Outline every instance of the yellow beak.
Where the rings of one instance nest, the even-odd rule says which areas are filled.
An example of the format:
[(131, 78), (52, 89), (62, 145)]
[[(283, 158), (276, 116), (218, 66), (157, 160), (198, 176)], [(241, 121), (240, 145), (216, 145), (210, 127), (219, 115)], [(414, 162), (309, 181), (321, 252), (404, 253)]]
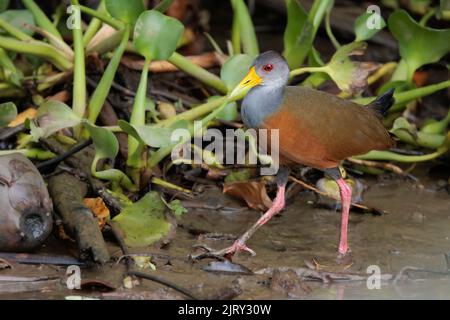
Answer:
[(229, 97), (230, 100), (238, 100), (244, 97), (247, 92), (252, 88), (262, 82), (262, 79), (260, 78), (256, 72), (254, 67), (251, 67), (249, 72), (248, 73), (244, 78), (233, 90), (230, 94)]

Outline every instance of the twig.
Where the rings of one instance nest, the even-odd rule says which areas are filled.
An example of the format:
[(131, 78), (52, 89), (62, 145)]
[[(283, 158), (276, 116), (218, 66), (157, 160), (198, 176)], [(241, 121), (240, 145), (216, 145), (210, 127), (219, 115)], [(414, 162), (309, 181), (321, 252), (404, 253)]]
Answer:
[[(127, 258), (126, 262), (128, 271), (127, 272), (128, 275), (139, 277), (145, 279), (161, 284), (170, 288), (183, 294), (189, 298), (195, 300), (201, 300), (188, 290), (162, 278), (143, 272), (133, 270), (129, 270), (132, 268), (131, 260)], [(114, 226), (113, 224), (108, 223), (109, 228), (110, 227), (113, 234), (122, 251), (124, 257), (128, 258), (132, 256), (130, 253), (129, 249), (126, 244), (119, 232)]]
[(63, 153), (62, 153), (55, 157), (49, 160), (40, 163), (36, 165), (37, 169), (40, 171), (52, 166), (55, 166), (69, 157), (78, 152), (91, 145), (92, 144), (92, 140), (90, 139), (78, 145), (77, 145), (71, 149)]

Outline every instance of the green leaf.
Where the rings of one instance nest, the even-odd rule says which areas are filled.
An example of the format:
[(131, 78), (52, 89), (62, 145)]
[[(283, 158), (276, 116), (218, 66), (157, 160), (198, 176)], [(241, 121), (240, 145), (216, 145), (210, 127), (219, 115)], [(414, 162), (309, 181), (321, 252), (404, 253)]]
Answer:
[(252, 20), (248, 11), (248, 8), (243, 0), (230, 0), (233, 8), (235, 21), (233, 23), (239, 32), (240, 34), (240, 41), (242, 42), (243, 48), (244, 53), (256, 56), (259, 54), (259, 48), (257, 39), (255, 31)]
[[(373, 37), (373, 36), (384, 28), (385, 28), (386, 24), (385, 20), (378, 13), (374, 12), (375, 13), (366, 12), (361, 15), (356, 19), (354, 27), (355, 33), (355, 37), (356, 35), (355, 41), (365, 41)], [(379, 19), (379, 28), (368, 28), (368, 22), (371, 26), (371, 20)]]
[[(13, 26), (25, 33), (31, 36), (34, 32), (32, 28), (29, 28), (25, 25), (35, 26), (35, 22), (34, 18), (32, 14), (29, 10), (8, 10), (0, 13), (0, 18), (4, 20)], [(6, 32), (2, 29), (0, 29), (0, 34), (5, 34)]]
[(422, 26), (412, 19), (406, 11), (399, 10), (392, 13), (388, 20), (389, 29), (394, 37), (398, 40), (400, 53), (402, 59), (406, 64), (407, 68), (406, 72), (401, 73), (396, 71), (392, 80), (405, 80), (412, 81), (413, 73), (420, 67), (426, 64), (434, 63), (438, 61), (446, 54), (450, 51), (450, 29), (439, 30)]
[(121, 21), (132, 25), (135, 24), (139, 16), (145, 9), (144, 5), (143, 0), (105, 0), (105, 5), (108, 12), (111, 16)]
[(143, 247), (151, 245), (158, 241), (163, 237), (168, 235), (172, 226), (166, 219), (164, 214), (166, 207), (157, 192), (150, 192), (137, 202), (125, 208), (120, 214), (115, 217), (112, 221), (124, 234), (124, 240), (127, 245), (131, 247)]
[(45, 102), (39, 108), (36, 118), (37, 126), (34, 122), (30, 122), (31, 134), (33, 138), (33, 141), (37, 141), (41, 138), (46, 138), (62, 129), (72, 127), (77, 125), (81, 122), (81, 118), (76, 115), (72, 110), (72, 109), (62, 102), (50, 100)]
[(139, 17), (136, 23), (134, 33), (134, 45), (137, 51), (143, 56), (148, 59), (155, 60), (166, 60), (175, 52), (178, 42), (183, 34), (184, 27), (179, 21), (154, 10), (150, 10), (142, 13)]
[(10, 102), (8, 102), (0, 104), (0, 127), (2, 127), (6, 126), (13, 120), (17, 117), (17, 109), (14, 103)]
[(0, 0), (0, 12), (2, 12), (6, 10), (8, 8), (10, 0)]
[(174, 129), (167, 128), (163, 128), (152, 126), (131, 125), (131, 124), (123, 120), (119, 120), (118, 124), (121, 129), (129, 135), (136, 139), (141, 143), (155, 148), (159, 148), (167, 146), (171, 144), (171, 135)]
[(326, 13), (333, 5), (333, 0), (315, 0), (305, 20), (305, 12), (297, 0), (287, 0), (288, 18), (287, 26), (284, 37), (285, 46), (284, 55), (291, 69), (300, 68), (312, 47), (316, 34)]
[(117, 156), (119, 149), (119, 144), (115, 135), (110, 131), (104, 128), (93, 125), (86, 121), (84, 124), (90, 135), (93, 141), (96, 151), (96, 155), (99, 159), (106, 158), (114, 158)]
[(403, 117), (400, 117), (396, 119), (390, 132), (402, 141), (412, 145), (435, 149), (443, 145), (447, 138), (443, 135), (418, 131), (415, 125), (409, 123), (407, 119)]
[[(219, 119), (227, 121), (234, 121), (238, 118), (239, 114), (237, 104), (236, 102), (230, 102), (232, 103), (228, 103), (217, 115), (216, 118)], [(208, 102), (220, 99), (220, 96), (212, 96), (208, 98)]]
[(352, 43), (342, 46), (338, 49), (332, 57), (329, 63), (325, 66), (323, 71), (327, 73), (333, 80), (341, 90), (353, 93), (359, 92), (367, 86), (367, 79), (370, 72), (376, 69), (377, 65), (373, 63), (354, 61), (350, 60), (350, 56), (355, 55), (362, 55), (367, 46), (367, 44), (363, 42), (352, 42)]
[(221, 79), (226, 85), (229, 92), (234, 89), (245, 76), (248, 72), (253, 63), (255, 56), (246, 54), (237, 54), (227, 60), (222, 67), (220, 74)]
[(298, 0), (286, 0), (287, 12), (287, 24), (284, 33), (284, 52), (286, 56), (295, 46), (296, 42), (304, 27), (308, 16), (306, 11)]
[(168, 206), (173, 213), (178, 219), (180, 217), (189, 210), (185, 209), (187, 208), (184, 208), (180, 200), (177, 199), (172, 201), (168, 204)]

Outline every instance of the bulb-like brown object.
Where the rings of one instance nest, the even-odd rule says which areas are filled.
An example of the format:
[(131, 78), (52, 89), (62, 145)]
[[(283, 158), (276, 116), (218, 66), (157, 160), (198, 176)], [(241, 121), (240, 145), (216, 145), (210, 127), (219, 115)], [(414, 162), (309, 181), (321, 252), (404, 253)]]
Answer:
[(45, 184), (40, 174), (32, 162), (22, 155), (18, 153), (0, 157), (0, 251), (19, 252), (25, 252), (33, 250), (42, 245), (51, 232), (53, 224), (52, 215), (52, 203)]

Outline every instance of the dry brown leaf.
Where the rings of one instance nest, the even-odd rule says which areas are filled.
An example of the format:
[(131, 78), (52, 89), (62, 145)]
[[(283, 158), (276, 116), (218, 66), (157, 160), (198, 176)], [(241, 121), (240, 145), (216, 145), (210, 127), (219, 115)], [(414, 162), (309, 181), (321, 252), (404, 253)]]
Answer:
[(105, 226), (106, 222), (110, 215), (110, 211), (109, 210), (105, 204), (102, 198), (98, 197), (96, 198), (85, 198), (83, 202), (94, 214), (97, 217), (99, 225), (102, 230), (104, 226)]
[(223, 193), (233, 196), (237, 197), (246, 201), (247, 205), (251, 208), (259, 210), (264, 211), (271, 207), (272, 202), (267, 193), (264, 181), (244, 181), (242, 182), (236, 182), (228, 183), (224, 184), (223, 189)]
[(18, 114), (17, 117), (8, 124), (8, 127), (15, 127), (24, 123), (27, 118), (30, 119), (32, 119), (36, 117), (37, 111), (35, 108), (31, 107)]

